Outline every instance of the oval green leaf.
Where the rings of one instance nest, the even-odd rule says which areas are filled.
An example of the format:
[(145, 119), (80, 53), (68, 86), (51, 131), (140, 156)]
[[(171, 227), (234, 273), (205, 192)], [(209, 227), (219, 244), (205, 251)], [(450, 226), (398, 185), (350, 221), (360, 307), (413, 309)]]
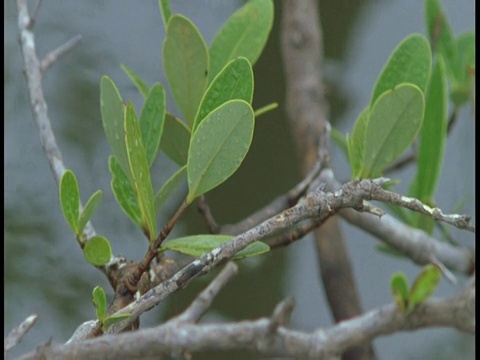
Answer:
[(100, 85), (100, 104), (102, 121), (107, 140), (112, 150), (113, 154), (117, 160), (130, 181), (131, 179), (128, 162), (128, 157), (126, 149), (124, 133), (124, 107), (122, 98), (114, 82), (108, 77), (103, 75)]
[[(159, 251), (170, 250), (193, 256), (198, 257), (205, 253), (217, 248), (230, 241), (234, 238), (234, 236), (228, 235), (218, 235), (207, 234), (203, 235), (196, 235), (183, 237), (171, 240), (162, 245)], [(269, 251), (270, 250), (269, 246), (262, 242), (258, 241), (249, 245), (237, 253), (233, 258), (236, 259), (258, 255)]]
[(140, 125), (137, 119), (133, 105), (128, 101), (125, 112), (125, 139), (127, 147), (127, 151), (129, 164), (134, 187), (138, 203), (142, 217), (142, 223), (147, 225), (141, 228), (152, 242), (156, 237), (156, 221), (153, 190), (150, 176), (150, 172), (145, 149), (143, 143)]
[(151, 166), (157, 154), (164, 126), (165, 118), (165, 110), (166, 106), (165, 91), (163, 87), (160, 83), (156, 83), (149, 92), (141, 113), (140, 120), (140, 126), (148, 164)]
[(96, 286), (93, 291), (93, 303), (96, 309), (97, 318), (101, 324), (102, 323), (105, 317), (107, 304), (106, 296), (104, 290), (100, 286)]
[(128, 313), (126, 314), (121, 314), (108, 316), (108, 317), (104, 319), (102, 327), (102, 329), (104, 332), (108, 330), (108, 328), (114, 324), (122, 321), (132, 316), (132, 314)]
[(394, 89), (387, 91), (379, 97), (372, 110), (365, 134), (365, 145), (363, 166), (360, 178), (373, 178), (381, 175), (385, 167), (391, 163), (407, 149), (412, 143), (421, 127), (424, 113), (424, 99), (423, 94), (417, 86), (410, 84), (403, 84)]
[(127, 65), (121, 64), (121, 67), (133, 83), (137, 88), (144, 98), (146, 98), (147, 97), (150, 90), (148, 86), (138, 74), (131, 69), (126, 66)]
[(187, 170), (189, 193), (186, 200), (190, 204), (194, 199), (221, 184), (237, 170), (247, 153), (253, 137), (254, 121), (253, 110), (249, 104), (242, 100), (231, 100), (211, 112), (201, 123), (192, 137), (188, 155)]
[(142, 227), (142, 218), (140, 208), (139, 208), (135, 191), (132, 186), (115, 157), (110, 155), (109, 162), (109, 168), (112, 175), (111, 187), (116, 200), (124, 212), (137, 226)]
[(163, 56), (165, 73), (175, 102), (190, 126), (192, 125), (200, 102), (207, 86), (209, 65), (208, 50), (203, 38), (195, 25), (187, 18), (183, 16), (175, 14), (170, 19), (167, 26), (167, 35), (163, 47)]
[(93, 194), (87, 202), (80, 216), (78, 224), (77, 236), (79, 236), (83, 231), (88, 221), (90, 220), (94, 213), (96, 209), (100, 203), (103, 194), (101, 190), (98, 190)]
[(252, 68), (249, 61), (243, 57), (239, 57), (229, 62), (214, 79), (208, 88), (201, 102), (197, 113), (195, 119), (192, 132), (194, 132), (203, 119), (213, 110), (229, 100), (238, 99), (244, 100), (250, 104), (252, 103), (254, 83)]
[(264, 48), (273, 25), (274, 11), (273, 0), (253, 0), (246, 3), (231, 16), (215, 36), (209, 50), (210, 58), (210, 67), (209, 82), (213, 79), (229, 61), (238, 57), (243, 56), (247, 58), (253, 66), (261, 54)]
[(75, 234), (79, 233), (78, 232), (79, 224), (79, 211), (80, 201), (78, 185), (76, 178), (73, 172), (68, 169), (63, 173), (60, 183), (59, 194), (61, 206), (64, 215), (69, 225)]
[(394, 299), (399, 309), (403, 311), (408, 303), (409, 296), (408, 281), (404, 273), (402, 272), (397, 272), (392, 275), (390, 283), (391, 291)]
[(160, 147), (165, 154), (172, 160), (179, 165), (182, 166), (187, 163), (188, 153), (191, 135), (190, 129), (179, 119), (168, 113), (166, 113), (163, 133), (160, 144)]
[(426, 38), (419, 34), (413, 34), (403, 39), (393, 52), (382, 71), (375, 85), (370, 105), (371, 109), (380, 95), (389, 90), (393, 89), (401, 83), (409, 83), (417, 85), (424, 94), (430, 77), (431, 67), (431, 53), (430, 46)]
[(157, 214), (160, 211), (165, 203), (168, 199), (174, 192), (186, 177), (186, 165), (184, 165), (168, 179), (155, 196), (155, 209)]
[(83, 249), (84, 259), (85, 257), (86, 261), (96, 266), (101, 266), (109, 262), (112, 256), (112, 252), (110, 244), (108, 240), (104, 236), (95, 235), (88, 240)]
[(441, 272), (439, 268), (432, 264), (428, 264), (430, 265), (425, 266), (421, 273), (417, 277), (415, 281), (410, 290), (409, 297), (409, 311), (413, 310), (414, 306), (426, 300), (436, 289), (441, 278)]

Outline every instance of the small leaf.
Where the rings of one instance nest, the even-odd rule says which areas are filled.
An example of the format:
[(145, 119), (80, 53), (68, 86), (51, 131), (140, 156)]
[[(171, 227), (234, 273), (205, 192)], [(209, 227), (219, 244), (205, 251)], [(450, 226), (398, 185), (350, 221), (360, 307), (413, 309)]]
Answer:
[(191, 133), (189, 128), (179, 119), (168, 113), (166, 113), (163, 133), (160, 144), (160, 147), (165, 154), (172, 160), (181, 166), (185, 165), (187, 162)]
[(253, 0), (246, 3), (231, 16), (215, 36), (209, 50), (211, 62), (209, 80), (210, 82), (229, 61), (240, 56), (246, 57), (253, 66), (261, 54), (264, 48), (273, 25), (274, 9), (272, 0)]
[(431, 53), (428, 41), (421, 34), (413, 34), (403, 39), (393, 52), (382, 71), (376, 83), (369, 108), (372, 108), (379, 97), (385, 92), (393, 89), (401, 83), (409, 83), (417, 85), (424, 94), (429, 80), (431, 69)]
[(151, 242), (156, 238), (156, 218), (155, 214), (153, 190), (150, 177), (150, 173), (142, 138), (140, 126), (135, 114), (135, 111), (132, 104), (128, 102), (126, 107), (125, 116), (125, 136), (127, 147), (128, 160), (133, 181), (133, 186), (137, 196), (137, 200), (142, 216), (142, 224), (146, 224), (147, 228), (143, 227), (142, 228)]
[(63, 213), (68, 223), (75, 234), (79, 233), (78, 232), (79, 224), (79, 210), (80, 202), (79, 191), (77, 181), (75, 176), (73, 172), (69, 169), (64, 172), (61, 179), (59, 191), (60, 193), (60, 201)]
[(163, 56), (165, 72), (175, 102), (190, 126), (192, 126), (199, 104), (207, 86), (209, 63), (208, 52), (207, 47), (202, 36), (195, 25), (187, 18), (183, 16), (175, 14), (169, 19), (167, 27), (167, 35), (163, 47)]
[(229, 100), (238, 99), (244, 100), (250, 104), (252, 102), (254, 82), (253, 77), (253, 72), (249, 61), (243, 57), (239, 57), (229, 62), (219, 73), (213, 80), (204, 95), (200, 104), (194, 123), (192, 132), (194, 132), (203, 119), (212, 111), (224, 103)]
[(253, 110), (249, 104), (242, 100), (230, 100), (209, 114), (202, 122), (192, 137), (188, 155), (187, 168), (189, 191), (187, 198), (189, 204), (197, 197), (221, 184), (237, 170), (247, 153), (253, 137), (254, 121)]
[(104, 236), (95, 235), (88, 240), (83, 249), (84, 259), (85, 257), (86, 261), (96, 266), (101, 266), (109, 262), (111, 258), (112, 254), (111, 247), (109, 242)]
[(409, 305), (408, 312), (412, 311), (415, 306), (416, 305), (426, 300), (436, 289), (441, 278), (441, 272), (439, 268), (432, 264), (428, 264), (430, 265), (425, 266), (421, 273), (417, 277), (415, 281), (410, 290), (409, 297)]
[(422, 124), (424, 112), (424, 98), (422, 92), (417, 86), (410, 84), (403, 84), (392, 90), (387, 91), (379, 97), (372, 110), (365, 134), (365, 146), (362, 170), (359, 177), (364, 178), (371, 178), (380, 176), (385, 167), (398, 158), (411, 144), (415, 138)]
[(186, 170), (187, 166), (185, 165), (182, 167), (167, 180), (155, 196), (155, 208), (157, 214), (168, 199), (174, 192), (185, 178), (186, 176)]
[(100, 286), (96, 286), (93, 291), (93, 303), (96, 309), (97, 318), (101, 324), (102, 323), (105, 317), (105, 316), (107, 308), (107, 303), (106, 296), (104, 290)]
[[(444, 63), (441, 55), (439, 55), (435, 64), (432, 75), (426, 100), (425, 113), (423, 125), (419, 136), (420, 140), (420, 144), (418, 149), (417, 174), (409, 188), (409, 196), (416, 198), (430, 206), (433, 205), (433, 199), (436, 187), (443, 163), (443, 157), (447, 133), (448, 113), (447, 115), (448, 99), (447, 86)], [(424, 230), (431, 235), (433, 231), (434, 221), (430, 218), (418, 213), (412, 213), (412, 225)]]
[(365, 150), (365, 138), (367, 126), (370, 119), (370, 112), (369, 108), (365, 108), (359, 115), (355, 123), (353, 131), (352, 136), (347, 138), (347, 147), (350, 163), (352, 174), (352, 179), (358, 178), (361, 174)]
[(125, 143), (124, 132), (124, 108), (123, 101), (117, 88), (113, 81), (108, 76), (103, 76), (100, 84), (101, 112), (102, 121), (105, 133), (109, 144), (112, 149), (113, 154), (130, 181), (131, 181), (131, 177), (128, 162), (128, 157)]
[(475, 33), (471, 31), (460, 34), (456, 40), (458, 59), (459, 72), (459, 76), (458, 80), (460, 84), (468, 84), (472, 78), (471, 73), (471, 69), (475, 67)]
[(144, 98), (146, 98), (147, 97), (150, 90), (148, 86), (138, 74), (131, 69), (126, 66), (127, 65), (121, 64), (121, 67), (133, 83), (137, 88)]
[(87, 202), (80, 216), (78, 224), (77, 236), (81, 235), (88, 221), (90, 220), (94, 213), (96, 209), (100, 203), (103, 194), (101, 190), (98, 190), (93, 194)]
[(126, 314), (121, 314), (108, 316), (108, 317), (104, 319), (102, 327), (103, 332), (107, 331), (109, 327), (116, 323), (118, 323), (132, 316), (133, 315), (128, 313)]
[(399, 309), (403, 311), (408, 303), (409, 296), (408, 285), (408, 281), (404, 273), (398, 272), (392, 275), (390, 283), (392, 294), (395, 301)]
[[(163, 251), (167, 250), (176, 251), (185, 254), (198, 257), (228, 242), (234, 238), (234, 236), (228, 235), (216, 235), (207, 234), (203, 235), (196, 235), (183, 237), (171, 240), (163, 244), (159, 251)], [(269, 246), (264, 243), (258, 241), (249, 245), (237, 253), (234, 257), (234, 259), (240, 259), (246, 257), (258, 255), (269, 251), (270, 250)]]
[(172, 15), (171, 9), (170, 7), (169, 0), (159, 0), (159, 6), (161, 11), (162, 19), (166, 30), (168, 22), (169, 21)]
[(149, 92), (141, 113), (140, 120), (140, 126), (148, 164), (151, 166), (157, 154), (164, 127), (166, 102), (165, 97), (165, 91), (162, 85), (158, 83), (156, 83)]
[(109, 161), (109, 168), (112, 175), (112, 180), (111, 185), (114, 196), (121, 208), (125, 213), (137, 226), (142, 227), (142, 217), (136, 196), (135, 191), (123, 171), (118, 162), (114, 156), (110, 156)]

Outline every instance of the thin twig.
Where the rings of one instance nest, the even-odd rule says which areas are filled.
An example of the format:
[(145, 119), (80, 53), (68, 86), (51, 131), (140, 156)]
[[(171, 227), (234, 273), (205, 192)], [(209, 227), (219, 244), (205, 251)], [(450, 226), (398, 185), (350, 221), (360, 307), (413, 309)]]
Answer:
[(203, 195), (198, 198), (197, 204), (199, 212), (201, 213), (204, 218), (207, 225), (211, 234), (215, 234), (219, 232), (220, 228), (220, 227), (214, 218), (208, 203), (204, 195)]
[(4, 353), (10, 349), (20, 342), (26, 334), (35, 324), (37, 320), (38, 316), (37, 314), (32, 314), (25, 319), (22, 323), (13, 329), (11, 331), (8, 335), (4, 340)]
[(45, 73), (48, 68), (56, 62), (59, 58), (67, 53), (80, 43), (81, 39), (81, 35), (77, 35), (66, 42), (62, 45), (45, 56), (45, 57), (41, 62), (40, 69), (42, 73)]

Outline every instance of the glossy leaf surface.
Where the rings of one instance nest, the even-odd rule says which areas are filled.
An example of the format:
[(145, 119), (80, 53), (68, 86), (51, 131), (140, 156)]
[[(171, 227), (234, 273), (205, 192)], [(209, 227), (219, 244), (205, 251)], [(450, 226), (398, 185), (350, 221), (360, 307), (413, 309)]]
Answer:
[(109, 169), (112, 175), (111, 187), (114, 195), (117, 202), (125, 213), (137, 226), (142, 227), (142, 217), (135, 192), (132, 186), (115, 157), (111, 156), (109, 159)]
[[(235, 236), (225, 235), (216, 235), (206, 234), (204, 235), (196, 235), (178, 238), (167, 242), (162, 245), (160, 251), (170, 250), (180, 252), (189, 255), (198, 257), (205, 253), (223, 245), (225, 243), (233, 239)], [(269, 251), (270, 250), (269, 246), (262, 242), (258, 241), (249, 245), (234, 256), (234, 259), (238, 259), (246, 257), (258, 255)]]
[(160, 143), (161, 150), (172, 160), (176, 163), (181, 166), (185, 165), (187, 162), (191, 133), (189, 128), (179, 119), (168, 113), (165, 115), (165, 121), (163, 133)]
[(96, 209), (100, 203), (103, 194), (101, 190), (98, 190), (93, 194), (87, 202), (81, 214), (79, 219), (78, 226), (77, 235), (80, 235), (83, 231), (87, 223), (92, 217)]
[(211, 62), (210, 68), (209, 81), (213, 79), (229, 61), (240, 56), (246, 57), (253, 66), (259, 57), (264, 48), (273, 25), (274, 9), (272, 0), (253, 0), (246, 3), (231, 16), (215, 36), (209, 50)]
[(188, 18), (176, 14), (171, 16), (167, 26), (167, 35), (163, 47), (163, 57), (165, 73), (174, 99), (179, 109), (191, 127), (193, 123), (199, 104), (207, 86), (209, 65), (208, 50), (202, 36), (195, 25)]
[(371, 109), (379, 97), (386, 91), (391, 90), (402, 83), (408, 83), (415, 84), (424, 94), (429, 81), (431, 70), (431, 53), (430, 46), (426, 38), (419, 34), (412, 34), (400, 42), (391, 55), (380, 75), (375, 86), (370, 104)]
[(103, 236), (96, 235), (90, 238), (83, 249), (84, 259), (85, 257), (86, 261), (96, 266), (101, 266), (109, 262), (111, 258), (112, 254), (111, 247), (109, 241)]
[(420, 89), (414, 85), (408, 84), (403, 84), (392, 90), (386, 92), (380, 96), (371, 111), (370, 117), (365, 133), (365, 145), (364, 156), (360, 178), (373, 178), (381, 175), (384, 168), (392, 162), (408, 148), (412, 143), (421, 127), (424, 113), (424, 98)]
[(126, 107), (125, 116), (125, 136), (127, 147), (128, 160), (133, 181), (133, 185), (142, 217), (142, 224), (146, 225), (147, 229), (143, 228), (144, 232), (146, 229), (148, 233), (147, 235), (152, 242), (156, 236), (156, 222), (153, 191), (150, 175), (149, 166), (147, 161), (146, 152), (143, 143), (140, 125), (136, 117), (135, 111), (132, 104), (128, 102)]
[(254, 117), (252, 108), (248, 103), (242, 100), (231, 100), (213, 111), (204, 119), (192, 137), (188, 155), (187, 170), (189, 192), (186, 202), (191, 203), (194, 199), (222, 183), (236, 171), (245, 157), (252, 141), (254, 125)]
[(253, 79), (253, 72), (249, 61), (243, 57), (239, 57), (229, 62), (214, 79), (208, 88), (201, 102), (194, 122), (193, 131), (194, 132), (203, 119), (213, 110), (224, 103), (229, 100), (238, 99), (244, 100), (251, 104), (253, 96), (253, 90), (254, 86)]
[(141, 113), (140, 120), (140, 127), (148, 164), (151, 166), (157, 154), (164, 127), (166, 103), (165, 95), (165, 91), (162, 85), (158, 83), (156, 83), (149, 92)]
[(79, 210), (80, 202), (79, 191), (77, 181), (75, 176), (73, 172), (69, 169), (64, 172), (62, 176), (59, 189), (60, 201), (62, 210), (67, 222), (75, 234), (78, 234), (79, 222)]

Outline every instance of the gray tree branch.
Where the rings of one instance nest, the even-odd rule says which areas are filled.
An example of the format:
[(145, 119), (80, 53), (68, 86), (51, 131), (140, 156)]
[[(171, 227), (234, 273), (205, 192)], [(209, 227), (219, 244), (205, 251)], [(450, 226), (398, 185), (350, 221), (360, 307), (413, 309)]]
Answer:
[(277, 306), (272, 317), (251, 321), (217, 324), (202, 324), (180, 323), (174, 319), (154, 328), (144, 329), (133, 332), (110, 335), (88, 340), (82, 343), (66, 345), (47, 344), (26, 355), (21, 359), (43, 359), (47, 354), (49, 358), (110, 359), (139, 359), (148, 357), (169, 358), (173, 355), (183, 355), (203, 351), (247, 350), (267, 356), (277, 356), (307, 359), (337, 359), (348, 349), (372, 340), (377, 337), (403, 331), (409, 331), (431, 327), (450, 327), (468, 333), (475, 333), (475, 286), (473, 282), (453, 297), (442, 299), (432, 299), (420, 304), (408, 315), (397, 308), (395, 304), (386, 305), (357, 317), (340, 323), (325, 329), (317, 329), (310, 333), (298, 331), (287, 328), (285, 322), (293, 308), (292, 300), (288, 300)]

